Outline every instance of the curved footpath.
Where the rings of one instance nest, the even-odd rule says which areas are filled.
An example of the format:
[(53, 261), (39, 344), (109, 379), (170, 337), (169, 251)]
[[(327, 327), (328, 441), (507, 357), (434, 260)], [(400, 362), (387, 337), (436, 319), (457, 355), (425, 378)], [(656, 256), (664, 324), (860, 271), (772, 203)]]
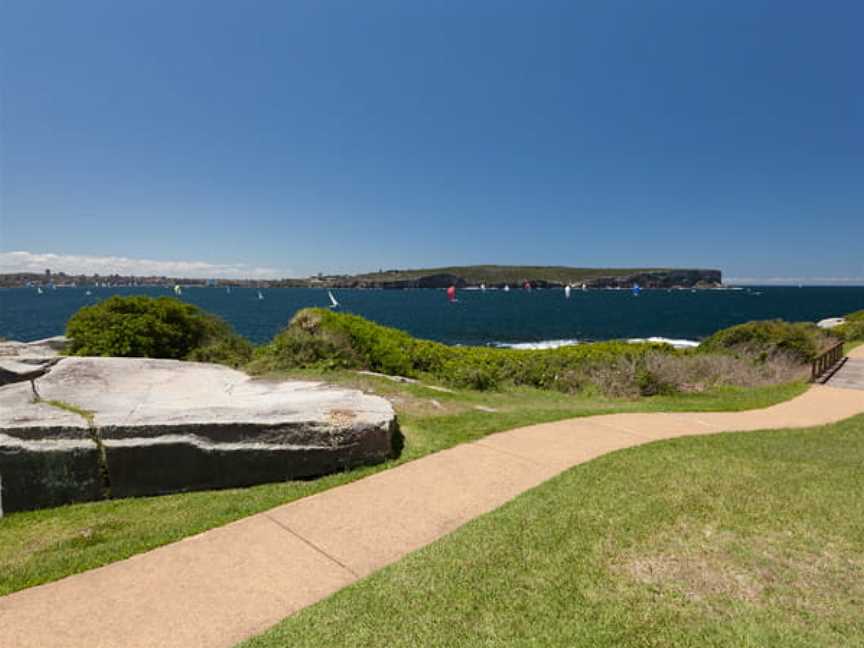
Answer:
[[(374, 571), (435, 540), (565, 470), (610, 451), (668, 438), (713, 433), (828, 424), (864, 412), (864, 383), (861, 389), (815, 386), (796, 399), (765, 409), (732, 413), (667, 413), (603, 415), (532, 426), (491, 435), (438, 453), (107, 566), (0, 598), (0, 643), (4, 648), (23, 647), (230, 647)], [(851, 365), (864, 365), (864, 346), (852, 353)]]

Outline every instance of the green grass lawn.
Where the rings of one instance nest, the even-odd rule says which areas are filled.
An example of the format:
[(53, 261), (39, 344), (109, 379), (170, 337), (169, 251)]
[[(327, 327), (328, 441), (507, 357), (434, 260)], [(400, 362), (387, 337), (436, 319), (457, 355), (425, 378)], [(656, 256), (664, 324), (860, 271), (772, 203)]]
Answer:
[(569, 647), (763, 646), (767, 647), (864, 646), (864, 415), (837, 424), (805, 430), (761, 431), (675, 439), (619, 451), (575, 467), (421, 550), (289, 618), (266, 633), (243, 644), (244, 648), (371, 646), (536, 646)]
[[(360, 478), (395, 465), (493, 432), (534, 423), (594, 414), (627, 411), (739, 410), (766, 406), (799, 395), (807, 386), (798, 384), (750, 390), (726, 389), (704, 394), (625, 401), (572, 396), (533, 389), (513, 389), (496, 392), (459, 391), (452, 393), (436, 391), (423, 386), (399, 383), (346, 371), (327, 374), (330, 381), (384, 395), (395, 403), (405, 437), (405, 449), (398, 460), (310, 481), (295, 481), (237, 489), (104, 501), (8, 515), (0, 520), (0, 595), (57, 579), (127, 557), (273, 507)], [(299, 372), (291, 377), (314, 378), (313, 372)], [(476, 406), (492, 408), (494, 412), (476, 410)]]

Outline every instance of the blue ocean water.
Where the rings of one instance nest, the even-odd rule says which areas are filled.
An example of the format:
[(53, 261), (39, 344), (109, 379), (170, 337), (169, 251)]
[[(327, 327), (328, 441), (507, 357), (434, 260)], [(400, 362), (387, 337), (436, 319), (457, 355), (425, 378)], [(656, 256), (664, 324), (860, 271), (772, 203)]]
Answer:
[[(756, 319), (782, 318), (791, 321), (814, 321), (864, 308), (864, 287), (753, 287), (740, 290), (673, 291), (644, 289), (637, 297), (629, 291), (574, 291), (570, 300), (564, 298), (563, 290), (460, 291), (457, 303), (448, 303), (443, 290), (335, 290), (341, 310), (408, 331), (415, 336), (455, 344), (517, 343), (567, 339), (584, 341), (623, 338), (661, 337), (697, 340), (730, 325)], [(263, 289), (263, 299), (257, 299), (257, 290), (232, 288), (230, 294), (222, 287), (185, 287), (182, 299), (223, 317), (240, 333), (256, 343), (265, 342), (285, 326), (297, 310), (309, 306), (327, 306), (330, 302), (324, 289)], [(92, 304), (114, 294), (172, 295), (167, 288), (89, 288), (59, 288), (38, 294), (35, 288), (0, 289), (0, 337), (27, 341), (63, 333), (67, 319), (81, 306)]]

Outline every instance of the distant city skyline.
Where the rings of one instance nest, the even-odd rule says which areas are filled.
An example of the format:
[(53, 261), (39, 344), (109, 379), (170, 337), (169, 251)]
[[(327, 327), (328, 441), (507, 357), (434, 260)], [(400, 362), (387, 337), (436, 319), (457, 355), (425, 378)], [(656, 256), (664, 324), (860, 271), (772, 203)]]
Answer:
[(56, 270), (200, 277), (273, 278), (474, 264), (720, 268), (729, 282), (864, 283), (864, 86), (862, 79), (864, 3), (842, 0), (820, 4), (798, 0), (731, 0), (721, 3), (612, 0), (531, 3), (481, 0), (463, 5), (376, 0), (358, 5), (334, 1), (230, 3), (85, 0), (55, 3), (6, 0), (0, 21), (0, 272)]

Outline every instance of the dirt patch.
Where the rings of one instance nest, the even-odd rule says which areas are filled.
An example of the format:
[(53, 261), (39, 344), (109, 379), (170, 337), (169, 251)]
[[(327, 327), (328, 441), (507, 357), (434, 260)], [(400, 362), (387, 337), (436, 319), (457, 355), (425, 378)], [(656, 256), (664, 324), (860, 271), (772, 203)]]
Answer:
[(406, 414), (418, 416), (437, 416), (449, 414), (457, 414), (468, 410), (469, 408), (460, 403), (446, 400), (442, 400), (431, 398), (425, 398), (408, 394), (382, 394), (382, 396), (388, 400), (399, 414)]
[(709, 597), (721, 595), (750, 602), (758, 601), (763, 593), (765, 585), (751, 574), (719, 561), (715, 561), (706, 556), (694, 555), (659, 554), (651, 556), (639, 557), (629, 560), (624, 569), (638, 581), (652, 586), (671, 587), (691, 600), (701, 601)]
[(723, 601), (736, 601), (759, 607), (780, 607), (806, 614), (833, 616), (855, 608), (864, 600), (864, 556), (853, 547), (835, 542), (819, 542), (792, 532), (768, 534), (752, 537), (706, 527), (698, 530), (680, 529), (678, 534), (667, 534), (651, 544), (651, 550), (632, 552), (613, 563), (611, 570), (655, 589), (673, 592), (720, 612), (727, 608)]

